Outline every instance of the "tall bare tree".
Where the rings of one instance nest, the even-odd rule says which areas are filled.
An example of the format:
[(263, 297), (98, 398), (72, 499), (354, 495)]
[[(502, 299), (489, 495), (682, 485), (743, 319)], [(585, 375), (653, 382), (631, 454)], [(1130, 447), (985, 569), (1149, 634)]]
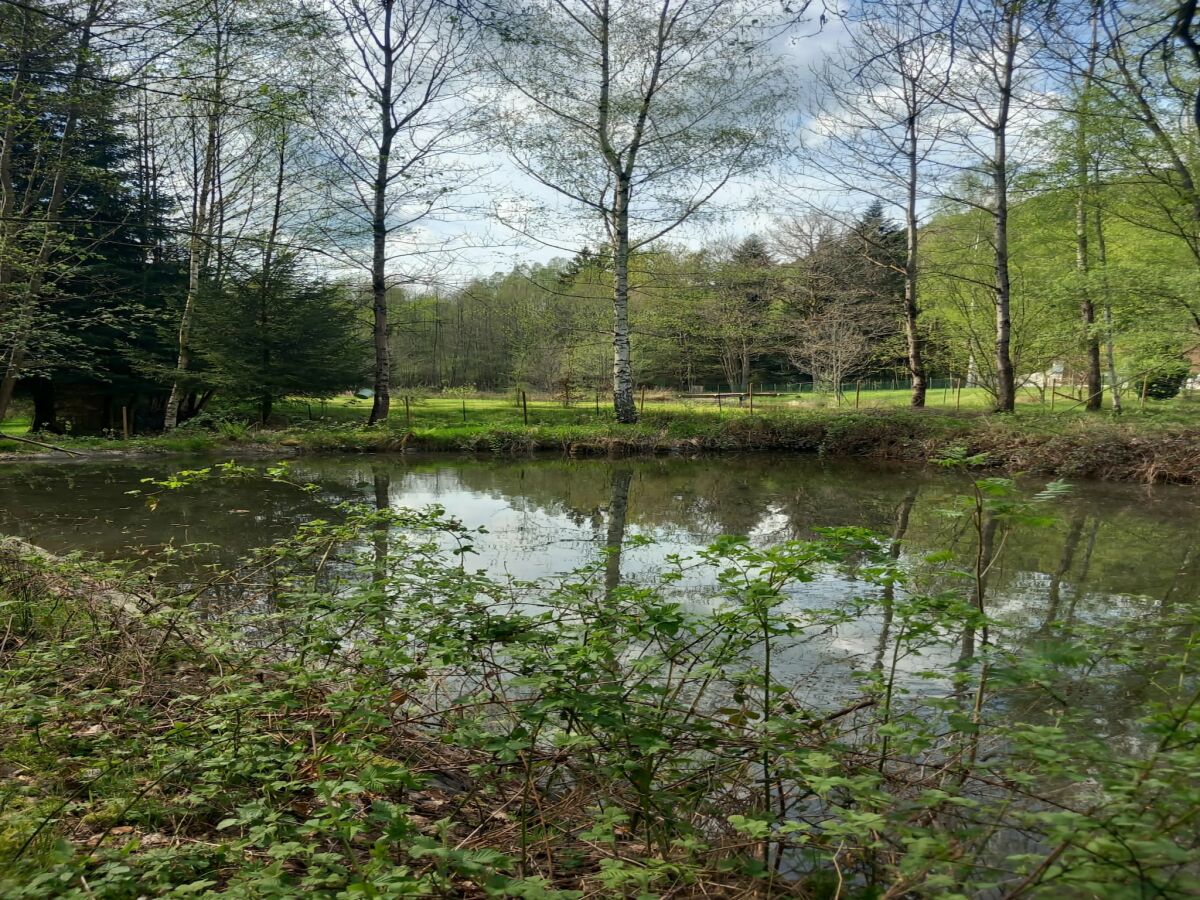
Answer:
[(185, 379), (191, 360), (190, 334), (197, 300), (210, 261), (219, 213), (216, 186), (220, 164), (222, 120), (226, 110), (225, 86), (229, 76), (229, 39), (231, 10), (219, 0), (212, 0), (204, 11), (203, 20), (211, 37), (211, 52), (200, 55), (211, 59), (211, 64), (195, 94), (198, 108), (186, 121), (191, 133), (190, 171), (186, 175), (191, 187), (188, 209), (188, 273), (187, 290), (178, 323), (176, 367), (164, 413), (163, 429), (168, 432), (176, 427), (187, 383)]
[[(476, 115), (471, 100), (477, 31), (447, 3), (436, 0), (332, 0), (331, 4), (345, 51), (338, 58), (338, 71), (353, 88), (352, 101), (327, 108), (321, 133), (338, 173), (330, 189), (336, 213), (325, 234), (345, 263), (369, 272), (372, 303), (372, 329), (375, 359), (371, 425), (387, 419), (390, 407), (389, 290), (416, 279), (416, 231), (423, 222), (449, 210), (455, 191), (471, 179), (450, 158), (465, 151)], [(408, 271), (395, 271), (404, 262)]]
[(994, 260), (993, 296), (995, 308), (995, 404), (997, 411), (1008, 412), (1014, 410), (1016, 385), (1012, 353), (1012, 295), (1009, 242), (1010, 186), (1019, 168), (1012, 156), (1012, 147), (1021, 145), (1022, 132), (1033, 123), (1032, 85), (1038, 70), (1040, 42), (1038, 8), (1021, 0), (962, 0), (947, 19), (956, 54), (943, 96), (947, 105), (959, 115), (957, 141), (970, 169), (987, 180), (991, 188), (982, 205), (964, 197), (953, 198), (984, 208), (992, 219), (992, 249)]
[(756, 0), (536, 0), (498, 42), (492, 58), (508, 97), (496, 132), (521, 170), (600, 220), (611, 255), (613, 276), (613, 402), (618, 422), (635, 423), (634, 374), (630, 351), (629, 262), (631, 254), (698, 216), (717, 192), (741, 175), (760, 170), (776, 146), (777, 119), (784, 97), (780, 65), (765, 43), (760, 27), (778, 7)]
[[(207, 288), (219, 288), (246, 242), (274, 241), (281, 223), (271, 226), (280, 129), (299, 131), (304, 119), (299, 102), (282, 103), (281, 98), (307, 94), (310, 81), (315, 17), (301, 9), (296, 0), (193, 0), (172, 8), (171, 27), (159, 38), (161, 59), (152, 93), (151, 116), (156, 117), (155, 132), (167, 149), (167, 184), (177, 196), (176, 218), (188, 261), (187, 286), (177, 320), (176, 359), (163, 419), (164, 430), (171, 430), (183, 419), (200, 411), (212, 391), (197, 392), (196, 377), (190, 371), (193, 353), (191, 334), (197, 306)], [(290, 158), (289, 180), (300, 180)]]
[(1100, 333), (1097, 327), (1096, 306), (1090, 275), (1092, 267), (1092, 251), (1090, 245), (1092, 209), (1096, 199), (1096, 190), (1091, 177), (1094, 166), (1094, 155), (1089, 138), (1093, 108), (1093, 86), (1099, 49), (1099, 16), (1093, 12), (1088, 44), (1082, 73), (1074, 85), (1074, 134), (1076, 267), (1080, 277), (1079, 304), (1086, 354), (1086, 409), (1100, 410), (1103, 400), (1103, 381), (1101, 371)]
[(919, 240), (922, 223), (922, 203), (932, 195), (943, 166), (940, 156), (945, 119), (940, 101), (953, 57), (944, 32), (946, 10), (933, 3), (864, 3), (860, 14), (848, 20), (849, 36), (842, 52), (825, 63), (817, 79), (823, 96), (807, 158), (841, 190), (863, 193), (903, 210), (906, 250), (902, 272), (904, 279), (903, 315), (908, 367), (912, 382), (911, 406), (924, 407), (928, 381), (921, 321)]

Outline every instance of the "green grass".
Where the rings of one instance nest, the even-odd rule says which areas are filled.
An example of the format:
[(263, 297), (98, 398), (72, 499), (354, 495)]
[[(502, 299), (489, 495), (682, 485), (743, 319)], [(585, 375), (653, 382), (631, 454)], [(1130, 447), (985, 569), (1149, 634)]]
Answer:
[(0, 422), (0, 434), (23, 434), (28, 431), (31, 421), (31, 417), (27, 415), (17, 415)]
[[(512, 396), (484, 395), (466, 398), (465, 423), (462, 399), (437, 396), (412, 398), (406, 414), (402, 392), (393, 396), (390, 418), (394, 425), (443, 429), (524, 426), (524, 413)], [(839, 403), (832, 395), (801, 393), (754, 397), (754, 413), (821, 411), (835, 413), (870, 410), (910, 410), (909, 390), (863, 391), (857, 400), (851, 391)], [(276, 418), (296, 426), (312, 420), (351, 424), (365, 423), (371, 402), (343, 396), (326, 401), (291, 401), (276, 405)], [(538, 398), (528, 400), (529, 424), (534, 426), (591, 425), (614, 421), (610, 401), (602, 397), (598, 406), (593, 399), (567, 407), (558, 401)], [(1163, 401), (1147, 400), (1143, 407), (1137, 397), (1124, 397), (1124, 418), (1154, 424), (1200, 424), (1200, 395)], [(720, 406), (712, 399), (660, 399), (664, 395), (649, 394), (639, 405), (643, 412), (682, 413), (720, 418), (750, 414), (749, 403), (724, 400)], [(969, 388), (958, 392), (942, 389), (929, 391), (925, 408), (931, 412), (984, 414), (992, 412), (992, 398), (982, 388)], [(1048, 417), (1063, 421), (1096, 416), (1083, 409), (1081, 402), (1058, 396), (1043, 403), (1035, 390), (1023, 390), (1018, 399), (1018, 417)], [(1107, 398), (1104, 412), (1111, 414), (1111, 406)]]
[[(1200, 396), (1141, 403), (1134, 397), (1120, 418), (1107, 409), (1090, 413), (1077, 403), (1058, 398), (1052, 408), (1027, 391), (1014, 415), (991, 414), (987, 395), (979, 388), (960, 392), (931, 391), (926, 410), (910, 410), (907, 391), (871, 391), (838, 403), (830, 397), (801, 394), (756, 398), (754, 408), (662, 394), (646, 394), (637, 425), (619, 425), (606, 403), (564, 405), (551, 399), (532, 399), (524, 409), (511, 396), (411, 397), (406, 408), (402, 393), (393, 398), (390, 418), (382, 425), (366, 427), (369, 402), (347, 397), (324, 401), (293, 400), (278, 404), (269, 429), (253, 426), (249, 409), (217, 408), (205, 423), (189, 423), (169, 435), (139, 435), (128, 441), (105, 437), (47, 436), (47, 442), (82, 453), (194, 453), (256, 450), (296, 452), (389, 452), (412, 450), (514, 454), (544, 451), (578, 455), (763, 450), (929, 462), (954, 449), (977, 455), (989, 466), (1065, 477), (1149, 481), (1200, 482)], [(51, 452), (30, 445), (0, 440), (0, 453), (19, 455)], [(5, 430), (22, 431), (23, 422), (14, 418)]]

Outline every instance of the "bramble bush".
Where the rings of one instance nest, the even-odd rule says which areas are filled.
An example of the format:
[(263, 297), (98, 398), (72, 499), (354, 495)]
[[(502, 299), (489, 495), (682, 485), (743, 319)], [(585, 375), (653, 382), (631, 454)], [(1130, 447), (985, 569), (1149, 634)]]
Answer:
[[(1180, 602), (1122, 628), (1058, 621), (1030, 640), (989, 610), (986, 575), (1007, 530), (1040, 526), (1061, 485), (1028, 499), (1003, 479), (981, 479), (949, 511), (976, 543), (965, 567), (950, 553), (913, 561), (900, 552), (900, 540), (842, 528), (765, 548), (728, 536), (693, 557), (666, 556), (656, 576), (624, 584), (609, 577), (605, 558), (567, 575), (533, 582), (500, 581), (470, 567), (476, 533), (437, 509), (394, 511), (345, 506), (223, 572), (199, 569), (182, 584), (151, 569), (43, 556), (9, 543), (0, 553), (0, 895), (7, 898), (476, 896), (536, 898), (700, 896), (897, 897), (1186, 897), (1200, 890), (1195, 860), (1200, 796), (1196, 607)], [(880, 623), (878, 645), (839, 691), (799, 674), (794, 660), (817, 658), (831, 635), (866, 616)], [(1151, 685), (1143, 716), (1126, 741), (1099, 734), (1078, 688), (1093, 680)], [(151, 506), (207, 477), (258, 477), (233, 465), (188, 471), (145, 488)], [(856, 597), (844, 603), (807, 603), (804, 584), (837, 572), (854, 581)], [(287, 467), (273, 467), (266, 477), (287, 482)]]

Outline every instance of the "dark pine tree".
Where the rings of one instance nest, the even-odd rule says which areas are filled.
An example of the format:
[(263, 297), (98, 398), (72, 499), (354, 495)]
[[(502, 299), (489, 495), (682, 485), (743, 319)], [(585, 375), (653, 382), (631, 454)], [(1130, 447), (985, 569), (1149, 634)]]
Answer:
[(261, 422), (268, 420), (275, 402), (287, 396), (325, 397), (361, 384), (371, 368), (361, 332), (360, 313), (346, 288), (304, 275), (294, 256), (284, 253), (276, 256), (266, 273), (260, 268), (226, 277), (220, 289), (213, 288), (198, 307), (195, 324), (196, 376), (206, 392), (219, 390), (230, 399), (255, 402)]
[[(165, 321), (168, 304), (181, 283), (182, 267), (165, 252), (164, 202), (134, 164), (136, 149), (117, 111), (121, 97), (116, 89), (103, 86), (91, 89), (79, 106), (77, 128), (68, 147), (64, 200), (54, 232), (53, 278), (46, 279), (33, 309), (26, 360), (17, 383), (18, 392), (34, 398), (33, 429), (91, 431), (120, 427), (124, 417), (135, 428), (139, 418), (148, 423), (161, 389), (155, 370), (169, 358), (169, 348), (161, 337), (160, 322)], [(14, 167), (20, 188), (38, 199), (25, 213), (32, 221), (50, 189), (38, 161), (66, 113), (61, 103), (47, 102), (42, 108), (40, 128), (17, 146)]]
[(849, 258), (849, 269), (855, 273), (855, 301), (877, 307), (882, 315), (895, 320), (895, 330), (888, 329), (889, 337), (881, 348), (878, 361), (879, 374), (907, 368), (907, 356), (900, 339), (903, 333), (902, 313), (904, 293), (904, 268), (906, 256), (906, 238), (902, 226), (885, 215), (883, 204), (878, 200), (870, 204), (851, 228), (844, 242), (844, 251)]

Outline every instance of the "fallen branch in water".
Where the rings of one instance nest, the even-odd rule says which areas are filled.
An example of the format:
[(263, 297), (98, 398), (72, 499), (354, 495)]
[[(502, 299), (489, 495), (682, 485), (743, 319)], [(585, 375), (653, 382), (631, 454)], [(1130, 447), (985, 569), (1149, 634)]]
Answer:
[(84, 454), (47, 443), (19, 436), (8, 434), (0, 434), (0, 440), (9, 440), (21, 442), (60, 452), (77, 457), (82, 457)]

